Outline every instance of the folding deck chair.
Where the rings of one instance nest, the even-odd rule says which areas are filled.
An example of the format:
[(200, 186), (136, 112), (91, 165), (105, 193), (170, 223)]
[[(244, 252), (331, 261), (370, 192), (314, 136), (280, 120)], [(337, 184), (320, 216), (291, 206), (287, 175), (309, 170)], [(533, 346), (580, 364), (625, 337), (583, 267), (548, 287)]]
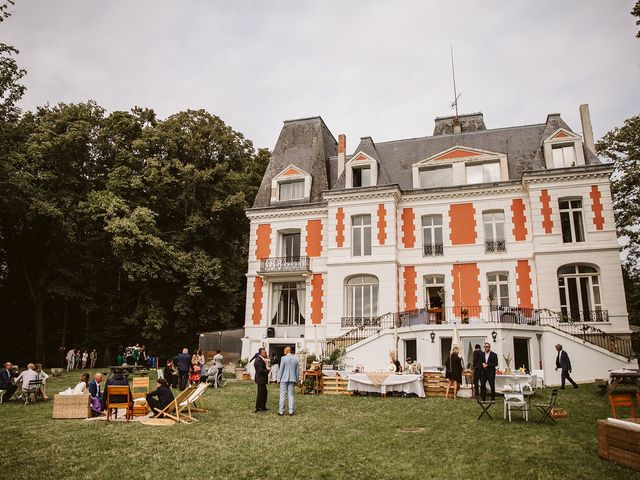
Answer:
[[(179, 405), (179, 411), (178, 413), (185, 417), (190, 421), (197, 421), (197, 419), (193, 418), (191, 414), (193, 412), (197, 412), (206, 413), (207, 411), (201, 404), (199, 405), (198, 403), (201, 397), (205, 390), (209, 387), (209, 383), (201, 383), (192, 393), (192, 394), (182, 401)], [(186, 408), (186, 415), (184, 412)]]
[(180, 422), (180, 409), (179, 405), (183, 402), (192, 394), (196, 387), (187, 386), (184, 390), (177, 395), (165, 408), (161, 410), (157, 408), (154, 408), (157, 418), (167, 417), (177, 422)]

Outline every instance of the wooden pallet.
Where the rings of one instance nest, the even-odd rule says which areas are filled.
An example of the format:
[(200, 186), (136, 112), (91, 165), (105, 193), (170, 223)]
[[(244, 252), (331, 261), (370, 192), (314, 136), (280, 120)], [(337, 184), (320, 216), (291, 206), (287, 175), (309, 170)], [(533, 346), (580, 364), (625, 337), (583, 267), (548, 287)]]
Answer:
[(448, 380), (439, 373), (425, 372), (423, 375), (423, 383), (426, 397), (444, 397), (446, 394), (446, 388), (448, 384)]
[(322, 380), (322, 393), (328, 395), (346, 395), (348, 396), (352, 394), (347, 390), (348, 380), (336, 375), (335, 377), (324, 376)]

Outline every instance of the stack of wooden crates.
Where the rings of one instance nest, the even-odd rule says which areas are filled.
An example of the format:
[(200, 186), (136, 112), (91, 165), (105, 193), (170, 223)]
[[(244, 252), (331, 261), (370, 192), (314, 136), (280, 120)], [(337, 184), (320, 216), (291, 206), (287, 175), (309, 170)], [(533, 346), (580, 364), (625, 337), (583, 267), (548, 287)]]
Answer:
[(336, 374), (335, 376), (323, 376), (322, 381), (322, 393), (328, 395), (346, 395), (348, 396), (352, 394), (347, 389), (348, 383), (348, 379), (343, 378)]
[(448, 380), (443, 376), (441, 372), (423, 372), (423, 383), (426, 397), (444, 397), (446, 393), (446, 388), (448, 384)]

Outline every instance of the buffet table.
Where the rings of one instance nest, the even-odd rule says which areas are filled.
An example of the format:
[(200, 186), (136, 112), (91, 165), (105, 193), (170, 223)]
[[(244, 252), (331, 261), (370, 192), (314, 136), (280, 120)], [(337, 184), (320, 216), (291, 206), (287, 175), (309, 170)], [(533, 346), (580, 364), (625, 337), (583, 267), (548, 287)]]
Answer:
[[(528, 384), (532, 389), (536, 386), (533, 383), (533, 376), (526, 374), (497, 374), (495, 378), (495, 382), (496, 392), (503, 392), (506, 385), (510, 385), (514, 388), (516, 384), (519, 384), (521, 388)], [(512, 390), (508, 390), (509, 394)]]
[(425, 397), (422, 375), (416, 374), (376, 373), (354, 373), (348, 375), (348, 391), (352, 391), (378, 393), (384, 396), (389, 392), (402, 392), (408, 394), (415, 394), (422, 398)]

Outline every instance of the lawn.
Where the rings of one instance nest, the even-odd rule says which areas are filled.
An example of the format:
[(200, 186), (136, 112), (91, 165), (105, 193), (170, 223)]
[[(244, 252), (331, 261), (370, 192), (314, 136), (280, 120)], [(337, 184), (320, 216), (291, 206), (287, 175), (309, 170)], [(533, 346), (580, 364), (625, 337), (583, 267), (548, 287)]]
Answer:
[[(52, 402), (25, 406), (14, 401), (0, 406), (0, 436), (4, 445), (0, 452), (0, 479), (40, 478), (110, 479), (115, 478), (192, 479), (393, 479), (470, 479), (474, 478), (509, 479), (640, 479), (640, 475), (624, 467), (600, 459), (597, 455), (596, 419), (610, 416), (607, 401), (592, 384), (560, 392), (559, 403), (570, 415), (555, 426), (521, 421), (506, 422), (501, 419), (502, 406), (499, 402), (493, 410), (494, 420), (477, 420), (480, 406), (469, 400), (400, 398), (305, 396), (296, 395), (296, 416), (276, 416), (277, 387), (269, 387), (269, 412), (254, 415), (255, 384), (230, 381), (224, 389), (207, 391), (205, 395), (206, 414), (198, 414), (199, 422), (162, 427), (77, 420), (52, 420)], [(66, 374), (61, 378), (49, 378), (48, 394), (75, 384), (80, 374)], [(397, 431), (403, 427), (423, 427), (424, 431), (408, 433)], [(537, 394), (533, 401), (543, 400), (551, 393), (548, 389)]]

